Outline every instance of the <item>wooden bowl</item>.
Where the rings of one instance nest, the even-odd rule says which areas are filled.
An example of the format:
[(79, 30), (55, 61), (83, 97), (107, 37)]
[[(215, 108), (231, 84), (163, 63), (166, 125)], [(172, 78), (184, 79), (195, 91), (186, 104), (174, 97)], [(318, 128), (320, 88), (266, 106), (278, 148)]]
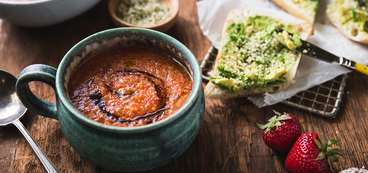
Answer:
[(177, 16), (179, 11), (179, 4), (178, 0), (160, 0), (169, 8), (170, 12), (170, 17), (165, 21), (161, 23), (156, 25), (146, 26), (140, 26), (131, 24), (126, 22), (121, 19), (116, 15), (118, 8), (119, 5), (122, 0), (110, 0), (108, 6), (110, 15), (113, 21), (117, 26), (126, 27), (135, 27), (151, 29), (163, 32), (165, 32), (168, 30), (173, 26), (176, 21)]

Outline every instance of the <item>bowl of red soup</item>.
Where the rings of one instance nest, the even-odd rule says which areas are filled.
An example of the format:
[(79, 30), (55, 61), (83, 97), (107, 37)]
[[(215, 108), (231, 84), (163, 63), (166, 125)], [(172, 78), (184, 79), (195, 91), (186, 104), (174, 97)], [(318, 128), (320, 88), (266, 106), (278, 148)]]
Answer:
[[(29, 110), (41, 115), (57, 119), (65, 137), (76, 152), (94, 164), (109, 170), (131, 172), (149, 170), (164, 165), (181, 155), (191, 144), (199, 131), (203, 118), (205, 105), (204, 100), (200, 68), (194, 55), (181, 43), (175, 39), (161, 32), (140, 28), (117, 28), (99, 32), (88, 37), (78, 43), (67, 52), (60, 63), (57, 69), (43, 64), (30, 65), (23, 70), (16, 84), (17, 93), (23, 103)], [(56, 103), (49, 103), (33, 95), (29, 90), (28, 83), (33, 81), (41, 81), (50, 85), (55, 89), (56, 97)]]

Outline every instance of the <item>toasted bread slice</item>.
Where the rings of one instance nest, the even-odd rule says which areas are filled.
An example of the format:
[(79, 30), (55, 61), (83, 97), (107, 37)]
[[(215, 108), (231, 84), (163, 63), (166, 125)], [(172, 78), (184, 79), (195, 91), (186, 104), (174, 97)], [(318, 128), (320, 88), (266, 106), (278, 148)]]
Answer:
[(351, 40), (362, 43), (367, 44), (368, 44), (368, 32), (366, 31), (362, 31), (360, 28), (361, 23), (357, 22), (355, 22), (353, 18), (352, 9), (357, 7), (358, 4), (357, 1), (351, 0), (334, 0), (333, 4), (328, 6), (328, 8), (326, 12), (329, 20), (344, 36)]
[(315, 1), (309, 0), (311, 2), (305, 1), (304, 3), (300, 4), (295, 3), (295, 0), (272, 0), (273, 2), (282, 8), (286, 11), (295, 16), (302, 19), (307, 21), (312, 24), (314, 23), (317, 11), (318, 11), (319, 2), (320, 1), (316, 0)]
[[(254, 16), (258, 15), (271, 17), (273, 19), (281, 23), (286, 24), (290, 24), (296, 27), (300, 34), (300, 39), (306, 40), (313, 32), (313, 26), (309, 23), (301, 19), (289, 17), (282, 16), (282, 17), (275, 14), (261, 14), (257, 12), (240, 9), (234, 9), (230, 11), (225, 22), (222, 33), (222, 38), (219, 51), (216, 60), (213, 70), (212, 76), (218, 76), (220, 71), (216, 68), (220, 63), (221, 55), (223, 51), (223, 46), (229, 41), (230, 37), (226, 31), (228, 26), (233, 23), (238, 23), (242, 21), (245, 17), (250, 16)], [(297, 67), (299, 63), (301, 54), (298, 54), (298, 57), (293, 67), (288, 73), (284, 75), (285, 81), (283, 84), (275, 85), (269, 87), (263, 88), (256, 88), (245, 90), (237, 91), (233, 91), (219, 86), (215, 84), (210, 81), (205, 87), (205, 97), (212, 99), (223, 99), (240, 97), (244, 97), (256, 95), (260, 95), (266, 93), (272, 93), (283, 90), (289, 86), (292, 82), (297, 70)]]

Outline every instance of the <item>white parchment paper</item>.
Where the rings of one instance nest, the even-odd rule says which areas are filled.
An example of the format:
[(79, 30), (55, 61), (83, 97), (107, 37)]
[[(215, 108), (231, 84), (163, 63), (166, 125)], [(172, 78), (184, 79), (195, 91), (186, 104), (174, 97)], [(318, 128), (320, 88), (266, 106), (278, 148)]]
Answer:
[[(234, 8), (240, 8), (262, 12), (270, 13), (280, 15), (285, 15), (293, 17), (280, 8), (269, 0), (202, 0), (197, 3), (199, 22), (202, 31), (208, 38), (216, 48), (219, 48), (222, 28), (229, 11)], [(271, 94), (267, 93), (265, 95), (249, 97), (247, 98), (259, 107), (261, 107), (275, 104), (289, 98), (297, 93), (330, 80), (342, 74), (350, 72), (347, 68), (341, 67), (336, 64), (330, 64), (306, 56), (302, 56), (297, 73), (294, 79), (296, 83), (292, 83), (286, 90)], [(322, 0), (320, 6), (314, 26), (314, 34), (307, 40), (310, 42), (336, 55), (345, 57), (363, 64), (368, 64), (368, 46), (351, 41), (343, 36), (335, 27), (330, 24), (325, 14), (327, 6), (331, 0)]]

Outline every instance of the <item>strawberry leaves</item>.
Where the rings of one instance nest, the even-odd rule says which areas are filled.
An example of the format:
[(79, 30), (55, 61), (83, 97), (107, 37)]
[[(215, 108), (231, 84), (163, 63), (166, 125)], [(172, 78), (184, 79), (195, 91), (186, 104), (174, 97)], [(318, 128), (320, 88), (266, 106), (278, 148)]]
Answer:
[(328, 144), (326, 144), (326, 142), (323, 137), (321, 137), (318, 133), (319, 140), (321, 141), (319, 141), (315, 138), (313, 138), (314, 141), (317, 146), (321, 151), (320, 152), (318, 155), (317, 160), (321, 160), (327, 157), (327, 160), (331, 170), (335, 172), (336, 168), (333, 163), (338, 161), (338, 158), (335, 156), (338, 155), (342, 156), (342, 153), (345, 152), (341, 149), (336, 149), (332, 148), (332, 144), (333, 145), (341, 146), (341, 142), (332, 139), (328, 141)]
[(286, 113), (282, 114), (276, 111), (273, 111), (276, 115), (269, 119), (267, 124), (257, 124), (262, 130), (263, 128), (262, 137), (267, 146), (274, 150), (278, 151), (285, 152), (289, 151), (292, 146), (301, 134), (301, 128), (300, 124), (298, 120), (294, 115)]
[[(269, 119), (269, 123), (263, 125), (259, 124), (257, 124), (261, 129), (265, 129), (263, 133), (266, 134), (271, 129), (275, 127), (276, 126), (280, 126), (282, 125), (280, 121), (291, 119), (293, 118), (291, 117), (285, 113), (281, 115), (280, 113), (274, 110), (274, 112), (276, 115)], [(278, 115), (279, 117), (276, 116)]]

